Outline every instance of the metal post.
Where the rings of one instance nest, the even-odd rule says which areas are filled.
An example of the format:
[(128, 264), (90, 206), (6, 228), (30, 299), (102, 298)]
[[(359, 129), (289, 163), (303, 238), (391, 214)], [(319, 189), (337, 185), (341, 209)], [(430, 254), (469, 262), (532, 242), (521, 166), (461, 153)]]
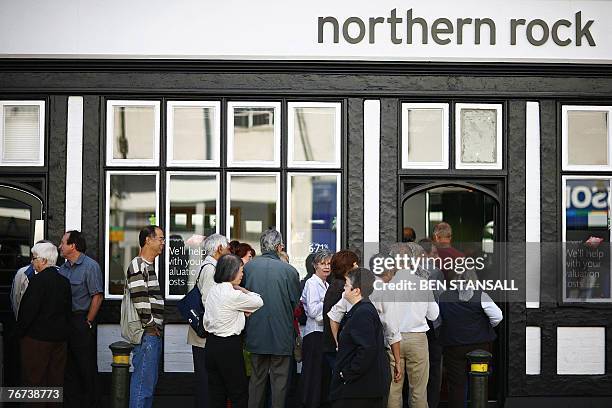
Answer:
[(474, 351), (467, 353), (466, 356), (470, 365), (469, 377), (470, 387), (470, 408), (484, 408), (488, 407), (488, 381), (490, 373), (490, 363), (492, 356), (492, 354), (484, 350), (474, 350)]
[(109, 346), (113, 355), (112, 369), (111, 392), (110, 398), (111, 402), (111, 408), (127, 408), (129, 404), (130, 374), (129, 375), (130, 359), (130, 355), (134, 346), (128, 342), (122, 341), (113, 343)]

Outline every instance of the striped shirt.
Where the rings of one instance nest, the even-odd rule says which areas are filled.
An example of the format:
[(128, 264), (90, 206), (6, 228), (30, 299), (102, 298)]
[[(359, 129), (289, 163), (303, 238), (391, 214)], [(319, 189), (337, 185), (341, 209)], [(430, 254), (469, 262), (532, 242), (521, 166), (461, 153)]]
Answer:
[(127, 274), (128, 280), (128, 287), (131, 299), (135, 307), (144, 327), (150, 327), (157, 326), (161, 331), (163, 324), (164, 300), (160, 288), (157, 276), (155, 272), (154, 264), (148, 262), (141, 257), (136, 257), (130, 263)]

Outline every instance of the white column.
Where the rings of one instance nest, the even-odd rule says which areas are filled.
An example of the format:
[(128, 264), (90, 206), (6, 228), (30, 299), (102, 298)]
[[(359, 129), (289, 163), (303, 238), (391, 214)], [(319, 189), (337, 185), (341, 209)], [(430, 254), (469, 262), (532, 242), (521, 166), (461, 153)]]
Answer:
[(363, 260), (367, 260), (373, 255), (379, 251), (379, 241), (380, 177), (380, 100), (366, 100), (364, 103), (364, 157), (363, 171), (364, 177), (364, 243), (365, 243)]
[(82, 202), (83, 144), (83, 97), (75, 96), (69, 96), (68, 101), (67, 135), (66, 192), (66, 201), (65, 226), (66, 230), (81, 230)]
[(540, 136), (539, 103), (535, 102), (527, 102), (526, 113), (526, 232), (526, 308), (539, 308), (540, 290), (540, 246), (541, 237), (540, 231), (541, 221), (540, 217), (541, 209)]

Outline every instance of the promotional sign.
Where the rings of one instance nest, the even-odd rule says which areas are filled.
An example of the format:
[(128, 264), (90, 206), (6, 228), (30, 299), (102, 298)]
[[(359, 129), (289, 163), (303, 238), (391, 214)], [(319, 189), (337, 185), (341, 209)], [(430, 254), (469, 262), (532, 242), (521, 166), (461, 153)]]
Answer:
[(0, 38), (10, 40), (0, 42), (0, 57), (152, 58), (237, 59), (449, 61), (507, 61), (608, 63), (612, 61), (612, 27), (606, 19), (612, 15), (612, 2), (603, 1), (537, 0), (494, 1), (478, 0), (420, 2), (325, 0), (303, 2), (238, 0), (215, 2), (196, 0), (169, 2), (160, 0), (96, 1), (59, 0), (52, 2), (29, 0), (0, 0)]

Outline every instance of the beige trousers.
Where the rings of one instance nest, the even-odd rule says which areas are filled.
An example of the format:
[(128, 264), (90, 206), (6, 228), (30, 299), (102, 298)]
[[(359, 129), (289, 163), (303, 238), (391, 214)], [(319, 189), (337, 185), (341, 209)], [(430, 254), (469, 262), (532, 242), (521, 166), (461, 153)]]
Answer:
[[(427, 388), (429, 373), (429, 360), (428, 343), (426, 333), (402, 333), (402, 339), (400, 345), (400, 360), (398, 363), (402, 372), (408, 376), (410, 391), (410, 408), (428, 408), (427, 399)], [(402, 408), (402, 396), (403, 380), (398, 383), (391, 381), (390, 391), (388, 401), (388, 408)], [(391, 370), (392, 376), (396, 362), (390, 352)]]

